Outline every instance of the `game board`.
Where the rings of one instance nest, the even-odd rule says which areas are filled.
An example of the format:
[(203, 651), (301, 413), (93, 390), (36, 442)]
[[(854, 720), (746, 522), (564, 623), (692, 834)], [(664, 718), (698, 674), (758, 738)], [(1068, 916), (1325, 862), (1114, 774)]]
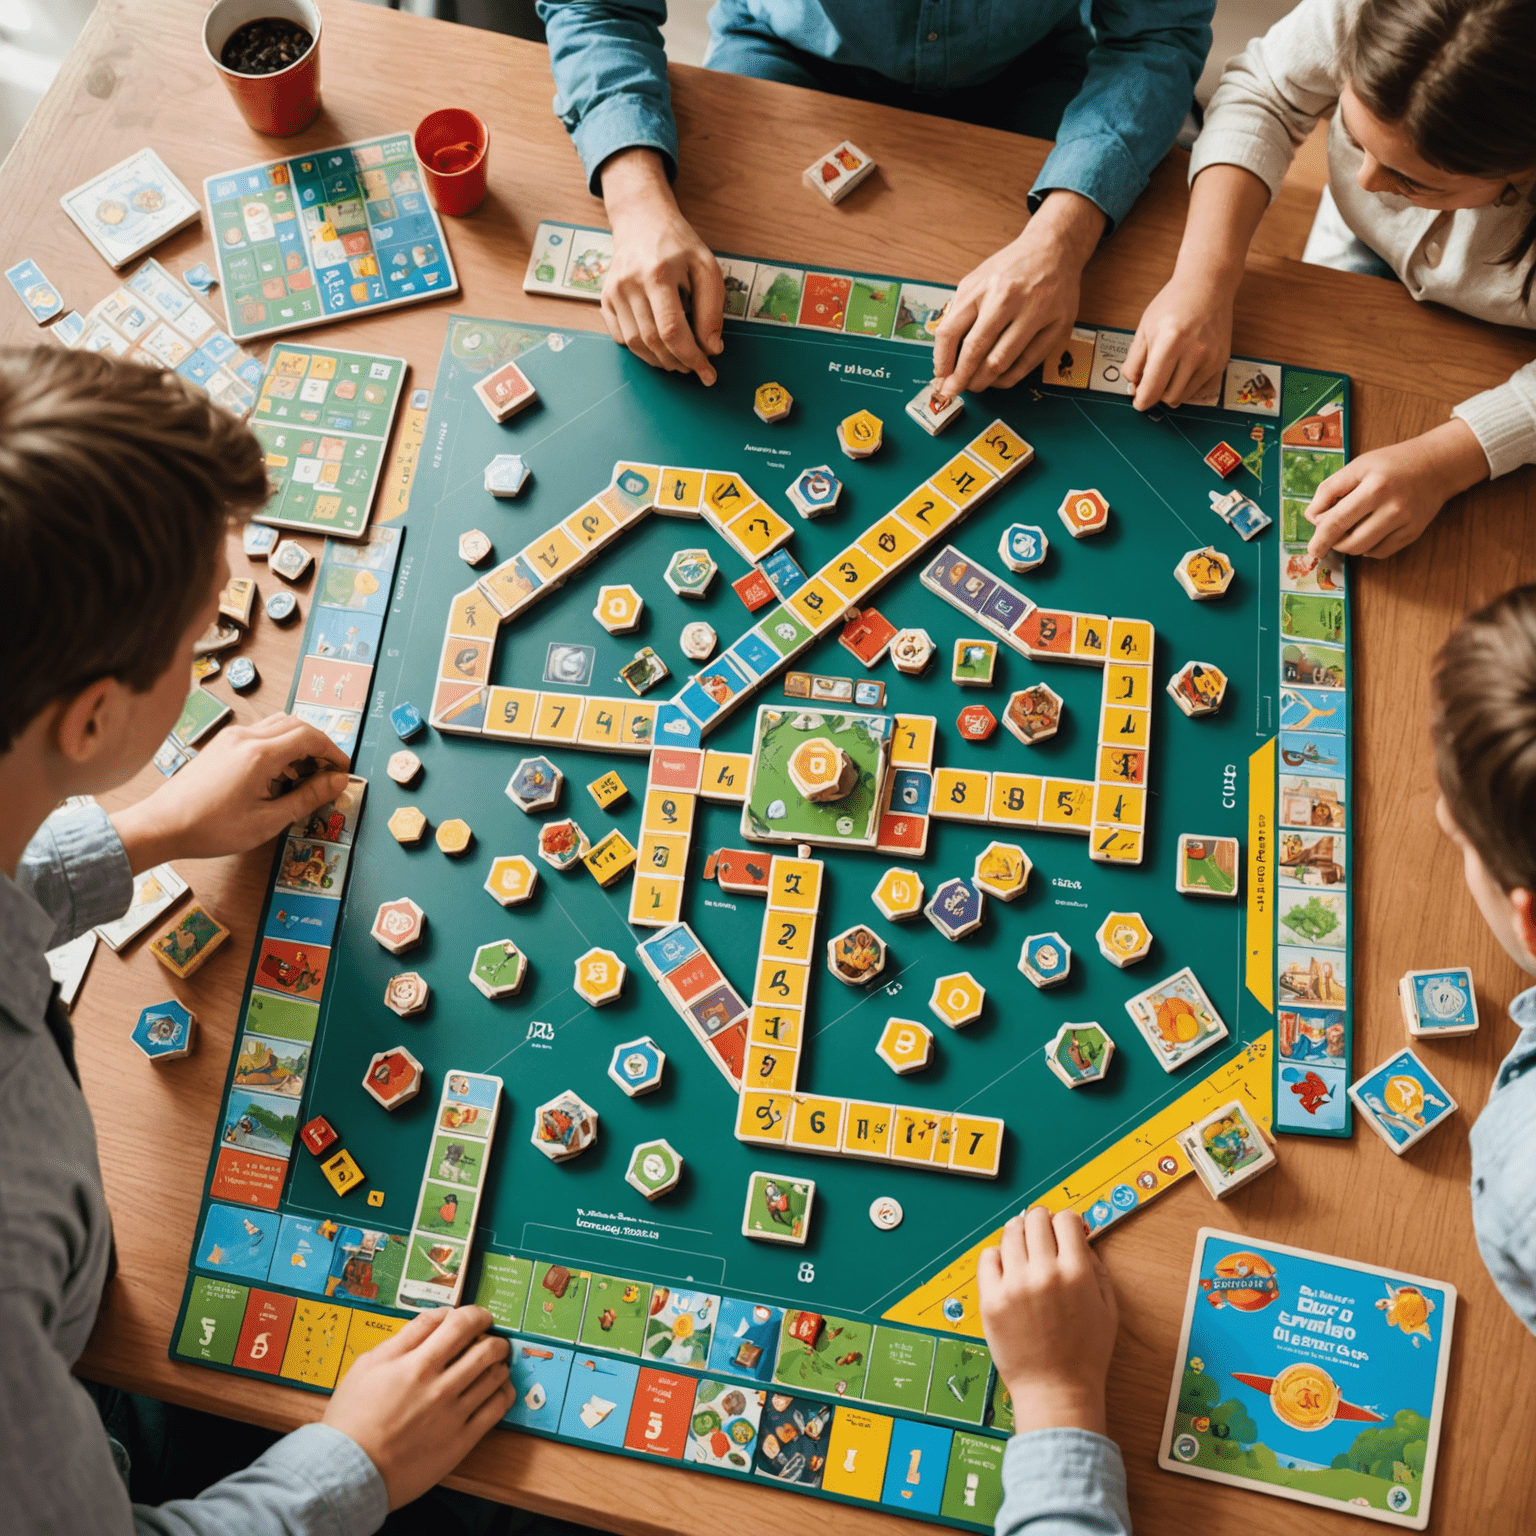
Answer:
[[(326, 554), (300, 677), (318, 677), (368, 800), (299, 831), (264, 919), (264, 944), (306, 931), (325, 980), (302, 1000), (274, 993), (254, 961), (249, 1037), (301, 1039), (308, 1053), (297, 1094), (261, 1122), (232, 1072), (230, 1124), (265, 1150), (218, 1143), (173, 1355), (328, 1388), (357, 1351), (395, 1327), (409, 1233), (513, 1335), (514, 1427), (980, 1529), (995, 1515), (1010, 1408), (979, 1339), (974, 1256), (1008, 1215), (1035, 1201), (1078, 1209), (1097, 1233), (1190, 1172), (1175, 1135), (1235, 1096), (1268, 1126), (1280, 1071), (1280, 1129), (1345, 1131), (1348, 1008), (1284, 1005), (1298, 986), (1348, 987), (1338, 916), (1347, 824), (1342, 567), (1324, 567), (1329, 612), (1279, 607), (1319, 581), (1299, 551), (1298, 495), (1347, 439), (1347, 380), (1268, 364), (1234, 364), (1227, 394), (1258, 406), (1134, 414), (1116, 377), (1125, 335), (1080, 329), (1048, 382), (974, 400), (935, 438), (903, 412), (930, 372), (921, 345), (732, 319), (716, 388), (651, 371), (598, 334), (451, 317), (407, 517)], [(864, 718), (861, 775), (885, 773), (872, 848), (864, 814), (809, 821), (744, 820), (756, 738), (782, 711)], [(839, 645), (847, 566), (858, 604), (931, 634), (939, 657), (920, 677), (879, 664), (883, 710), (784, 699), (786, 669), (867, 675)], [(932, 901), (994, 841), (1018, 844), (1034, 865), (1024, 892), (988, 900), (979, 928), (954, 943), (881, 877), (910, 869)], [(1170, 1071), (1127, 1013), (1126, 1000), (1189, 966), (1227, 1033)], [(499, 1078), (499, 1135), (488, 1151), (439, 1147), (438, 1097), (456, 1072)], [(1042, 682), (1065, 701), (1057, 734), (1029, 747), (1003, 729), (969, 740), (958, 712)], [(1070, 1089), (1043, 1061), (1063, 1021), (1098, 1023), (1117, 1043), (1105, 1081)], [(595, 1142), (562, 1162), (537, 1154), (535, 1110), (569, 1091), (599, 1115)], [(1252, 499), (1279, 525), (1246, 543), (1212, 509), (1223, 440)], [(369, 1059), (398, 1045), (425, 1069), (422, 1092), (388, 1112), (363, 1089)], [(1220, 712), (1186, 719), (1164, 685), (1190, 659), (1221, 668), (1229, 683)], [(566, 817), (620, 862), (556, 870), (538, 860), (540, 828)], [(1180, 835), (1195, 835), (1206, 880), (1226, 869), (1215, 839), (1240, 839), (1232, 896), (1175, 892)], [(513, 359), (537, 388), (537, 402), (498, 426), (472, 386)], [(1335, 924), (1307, 907), (1308, 959), (1277, 943), (1277, 893), (1316, 883)], [(1210, 545), (1234, 568), (1224, 597), (1194, 602), (1172, 575), (1185, 553)], [(503, 792), (525, 757), (564, 773), (558, 806), (530, 816)], [(833, 511), (802, 520), (784, 494), (800, 470), (825, 463), (844, 484)], [(1024, 940), (1049, 933), (1071, 946), (1071, 972), (1047, 991), (1019, 974)], [(1110, 912), (1141, 915), (1151, 953), (1122, 971), (1094, 939)], [(955, 687), (949, 657), (961, 638), (999, 646), (994, 687)], [(1145, 783), (1121, 787), (1101, 738), (1135, 712)], [(601, 588), (622, 583), (644, 598), (637, 631), (611, 635), (595, 618)], [(883, 421), (883, 447), (858, 462), (837, 452), (837, 423), (864, 409)], [(403, 705), (431, 722), (408, 741), (424, 772), (403, 786), (385, 774)], [(487, 997), (484, 947), (510, 942), (528, 961), (515, 994)], [(1046, 531), (1045, 563), (1016, 575), (998, 545), (1013, 522)], [(829, 938), (850, 968), (868, 961), (863, 927), (885, 945), (885, 966), (868, 986), (846, 985), (823, 962)], [(514, 500), (486, 493), (483, 470), (497, 453), (522, 455), (533, 477)], [(1076, 540), (1057, 515), (1091, 487), (1108, 500), (1106, 530)], [(674, 675), (640, 698), (617, 675), (648, 644)], [(425, 913), (420, 945), (396, 956), (369, 935), (383, 906), (411, 932)], [(892, 1018), (936, 1035), (928, 1066), (897, 1076), (904, 1044)], [(720, 635), (710, 662), (685, 665), (677, 632), (701, 617)], [(787, 420), (759, 422), (753, 399), (771, 381), (794, 399)], [(1283, 867), (1277, 808), (1308, 838), (1309, 856)], [(418, 1198), (464, 1167), (474, 1205)], [(408, 846), (387, 825), (406, 806), (424, 814), (428, 833)], [(744, 849), (729, 885), (703, 878), (706, 855)], [(336, 1134), (312, 1157), (295, 1132), (318, 1115)], [(479, 566), (460, 558), (460, 538), (478, 529), (495, 548)], [(951, 888), (938, 916), (964, 926), (966, 902)], [(652, 1092), (620, 1090), (628, 1056)], [(1299, 754), (1306, 772), (1278, 773), (1276, 748)], [(339, 1194), (321, 1165), (349, 1158)], [(710, 559), (726, 569), (698, 596)]]

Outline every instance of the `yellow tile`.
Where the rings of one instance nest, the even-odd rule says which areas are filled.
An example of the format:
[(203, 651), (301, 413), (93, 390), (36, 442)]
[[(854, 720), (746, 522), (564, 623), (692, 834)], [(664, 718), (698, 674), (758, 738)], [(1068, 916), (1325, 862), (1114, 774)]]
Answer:
[(779, 911), (770, 911), (766, 914), (760, 945), (760, 953), (764, 959), (784, 959), (806, 962), (810, 960), (817, 914)]
[(543, 593), (544, 583), (529, 574), (532, 570), (524, 553), (519, 553), (482, 577), (478, 585), (498, 603), (504, 613), (509, 615), (517, 611)]
[(287, 1378), (328, 1389), (336, 1382), (350, 1322), (350, 1308), (315, 1300), (298, 1300), (279, 1373)]
[(701, 780), (700, 797), (707, 800), (737, 803), (744, 801), (751, 760), (749, 754), (707, 750)]
[(966, 507), (989, 491), (998, 481), (989, 468), (963, 450), (930, 479), (929, 484), (958, 506)]
[(655, 718), (657, 707), (655, 703), (625, 703), (620, 733), (622, 744), (628, 747), (638, 747), (648, 751), (653, 743)]
[(848, 604), (846, 599), (842, 599), (819, 577), (814, 577), (796, 592), (787, 605), (806, 626), (819, 633), (834, 623), (840, 622)]
[(357, 1358), (400, 1331), (406, 1324), (408, 1319), (353, 1308), (337, 1377), (337, 1384), (344, 1380)]
[(1146, 747), (1149, 737), (1149, 711), (1145, 709), (1105, 708), (1100, 721), (1100, 745), (1104, 747)]
[(968, 444), (966, 451), (980, 460), (999, 477), (1006, 479), (1032, 460), (1034, 451), (1030, 444), (999, 419)]
[(488, 639), (474, 641), (448, 634), (445, 639), (438, 676), (448, 681), (483, 683), (487, 681), (492, 652), (492, 641)]
[(934, 1161), (939, 1127), (945, 1117), (943, 1112), (897, 1106), (894, 1111), (893, 1134), (890, 1159), (896, 1162), (930, 1164)]
[(1141, 828), (1145, 826), (1145, 790), (1137, 787), (1124, 787), (1109, 783), (1099, 783), (1096, 787), (1094, 802), (1093, 826), (1108, 825)]
[(636, 850), (620, 830), (615, 827), (597, 842), (583, 860), (584, 865), (601, 886), (605, 888), (613, 884), (636, 863)]
[(1102, 662), (1106, 657), (1109, 622), (1106, 617), (1095, 615), (1079, 614), (1074, 617), (1072, 652), (1074, 658)]
[(663, 926), (679, 920), (684, 882), (681, 878), (670, 878), (637, 873), (631, 889), (630, 913), (629, 921), (647, 926)]
[(364, 1181), (365, 1174), (349, 1151), (342, 1149), (320, 1165), (322, 1173), (338, 1195), (344, 1195)]
[(959, 507), (926, 484), (917, 489), (895, 507), (892, 515), (897, 516), (917, 533), (925, 544), (940, 531), (959, 516)]
[(889, 1157), (894, 1117), (892, 1105), (853, 1100), (848, 1102), (843, 1133), (842, 1150), (845, 1155), (885, 1160)]
[(846, 549), (827, 563), (818, 574), (845, 603), (852, 603), (885, 577), (885, 569), (855, 544)]
[(819, 861), (775, 857), (771, 863), (768, 903), (770, 907), (814, 912), (819, 906), (821, 888), (822, 866)]
[(581, 548), (589, 550), (602, 546), (618, 529), (614, 519), (595, 499), (573, 512), (560, 525), (572, 542)]
[(722, 523), (727, 523), (752, 502), (759, 499), (747, 484), (737, 475), (707, 470), (704, 474), (703, 508), (714, 515)]
[(891, 766), (931, 770), (933, 764), (936, 721), (935, 717), (896, 715), (892, 740)]
[(1112, 826), (1102, 826), (1093, 828), (1090, 838), (1090, 857), (1093, 861), (1132, 864), (1141, 864), (1143, 855), (1144, 831), (1137, 829), (1130, 829)]
[(1145, 750), (1129, 750), (1110, 744), (1101, 744), (1098, 750), (1097, 763), (1097, 777), (1099, 782), (1132, 785), (1145, 785), (1147, 765), (1147, 754)]
[(610, 485), (593, 500), (612, 518), (617, 528), (624, 528), (644, 517), (650, 511), (650, 502), (643, 496), (638, 500), (630, 498), (616, 486)]
[(766, 503), (755, 502), (732, 519), (725, 529), (726, 534), (734, 539), (751, 560), (756, 562), (793, 537), (793, 527)]
[(562, 528), (557, 526), (542, 537), (532, 542), (521, 552), (531, 569), (546, 582), (560, 572), (572, 569), (582, 561), (583, 551)]
[(641, 833), (637, 866), (644, 873), (682, 877), (685, 873), (690, 840), (687, 835), (658, 833), (646, 830)]
[(1116, 660), (1149, 664), (1153, 661), (1153, 630), (1150, 622), (1119, 618), (1110, 620), (1110, 654)]
[(531, 741), (540, 696), (536, 691), (495, 686), (490, 689), (485, 721), (483, 732), (506, 740)]
[(642, 829), (647, 832), (659, 832), (688, 835), (691, 831), (695, 809), (695, 795), (669, 789), (647, 789), (642, 819)]
[(839, 1098), (803, 1095), (794, 1098), (787, 1140), (789, 1145), (835, 1152), (840, 1149), (843, 1123), (848, 1101)]
[(951, 1113), (939, 1113), (938, 1118), (939, 1123), (934, 1135), (934, 1146), (931, 1166), (948, 1169), (953, 1148), (954, 1128), (956, 1117)]
[(1126, 707), (1147, 708), (1149, 700), (1151, 667), (1144, 665), (1130, 664), (1111, 661), (1105, 666), (1103, 701), (1106, 707)]
[(608, 809), (625, 798), (629, 792), (628, 787), (616, 771), (611, 770), (592, 781), (586, 786), (589, 794), (600, 809)]
[(949, 1166), (951, 1171), (995, 1178), (999, 1170), (1002, 1139), (1003, 1121), (993, 1118), (957, 1114), (954, 1118)]
[(451, 606), (447, 630), (448, 635), (469, 638), (493, 638), (499, 626), (499, 615), (477, 585), (456, 595)]
[(624, 700), (598, 697), (585, 700), (577, 737), (582, 743), (596, 747), (611, 747), (617, 745), (621, 738)]
[(697, 511), (701, 504), (704, 474), (698, 470), (667, 467), (662, 472), (655, 499), (657, 509), (664, 512)]
[(753, 999), (754, 1003), (785, 1006), (797, 1008), (803, 1007), (807, 992), (809, 968), (805, 965), (763, 957), (758, 962)]
[(743, 1088), (788, 1092), (793, 1092), (796, 1086), (798, 1067), (798, 1051), (776, 1046), (749, 1045), (743, 1077)]
[(738, 1140), (770, 1145), (782, 1144), (786, 1140), (793, 1100), (791, 1094), (745, 1088), (740, 1092), (735, 1133)]
[(1039, 824), (1042, 829), (1088, 832), (1091, 825), (1094, 785), (1073, 780), (1046, 779), (1043, 786), (1041, 814)]
[(999, 771), (992, 774), (991, 796), (988, 809), (988, 818), (992, 823), (1031, 826), (1038, 825), (1044, 779), (1038, 776), (1017, 774)]
[(749, 1022), (748, 1043), (799, 1049), (803, 1036), (803, 1009), (760, 1005), (753, 1008)]
[(880, 1500), (894, 1423), (893, 1417), (843, 1403), (835, 1407), (822, 1487), (828, 1492), (873, 1502)]
[(887, 570), (900, 565), (922, 542), (909, 526), (893, 515), (888, 514), (866, 530), (856, 543), (872, 559)]
[[(659, 466), (639, 462), (619, 461), (613, 467), (613, 479), (608, 490), (625, 497), (631, 502), (647, 505), (654, 501), (662, 472)], [(637, 476), (645, 482), (644, 489), (618, 491), (617, 481), (621, 475), (628, 479)]]
[(931, 812), (935, 819), (950, 820), (983, 821), (987, 819), (990, 799), (990, 774), (985, 771), (940, 767), (935, 770)]
[(579, 696), (555, 693), (543, 693), (539, 697), (532, 738), (539, 743), (569, 743), (577, 739), (582, 707), (586, 701)]

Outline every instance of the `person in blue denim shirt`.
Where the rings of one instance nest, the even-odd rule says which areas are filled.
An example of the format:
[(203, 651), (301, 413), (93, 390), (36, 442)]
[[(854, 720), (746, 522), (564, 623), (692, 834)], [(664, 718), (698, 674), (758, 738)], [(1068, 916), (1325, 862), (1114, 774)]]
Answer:
[[(1477, 907), (1502, 947), (1525, 972), (1536, 977), (1536, 585), (1512, 590), (1462, 621), (1439, 653), (1433, 680), (1432, 725), (1439, 789), (1436, 818), (1462, 855), (1464, 878)], [(1530, 1156), (1536, 1116), (1536, 986), (1515, 998), (1508, 1012), (1521, 1031), (1498, 1069), (1486, 1104), (1470, 1132), (1474, 1232), (1482, 1258), (1501, 1294), (1529, 1330), (1536, 1334), (1536, 1166)]]
[[(1032, 216), (1018, 237), (965, 276), (935, 336), (934, 375), (945, 393), (1016, 383), (1064, 342), (1076, 320), (1081, 272), (1100, 239), (1124, 218), (1181, 127), (1209, 47), (1214, 0), (720, 0), (711, 11), (707, 66), (1056, 140), (1028, 196)], [(655, 366), (716, 380), (711, 359), (722, 351), (723, 283), (710, 251), (681, 213), (670, 187), (679, 156), (660, 27), (666, 0), (540, 0), (556, 87), (555, 111), (572, 135), (593, 193), (605, 199), (615, 251), (602, 296), (603, 317), (613, 338)], [(985, 176), (956, 162), (954, 176), (975, 175), (984, 196)], [(772, 153), (773, 134), (763, 134), (763, 154)]]

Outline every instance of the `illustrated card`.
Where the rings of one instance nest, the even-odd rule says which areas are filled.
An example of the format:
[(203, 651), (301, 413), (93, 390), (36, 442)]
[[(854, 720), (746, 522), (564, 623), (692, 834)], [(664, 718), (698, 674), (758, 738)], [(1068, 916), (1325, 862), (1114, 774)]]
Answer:
[(863, 1322), (791, 1309), (784, 1314), (773, 1380), (791, 1388), (818, 1391), (837, 1396), (862, 1397), (869, 1361), (872, 1326)]
[(276, 1213), (216, 1204), (209, 1206), (194, 1258), (197, 1267), (253, 1279), (267, 1280), (272, 1263), (280, 1221)]
[(720, 1297), (706, 1293), (658, 1286), (654, 1289), (643, 1354), (650, 1360), (702, 1368), (708, 1358), (720, 1305)]
[(1457, 1294), (1453, 1285), (1205, 1228), (1198, 1235), (1176, 1367), (1160, 1444), (1159, 1465), (1168, 1470), (1421, 1531), (1428, 1526)]
[(820, 1487), (823, 1479), (833, 1408), (831, 1404), (782, 1393), (770, 1393), (760, 1420), (760, 1433), (754, 1469), (756, 1475), (772, 1480), (812, 1488)]
[(803, 270), (762, 264), (758, 267), (748, 305), (746, 319), (765, 323), (794, 326), (799, 318), (805, 274)]
[(570, 1350), (535, 1342), (514, 1340), (509, 1368), (516, 1397), (503, 1421), (523, 1429), (541, 1430), (553, 1434), (558, 1430), (569, 1381), (574, 1353)]
[(1350, 1086), (1349, 1094), (1394, 1152), (1405, 1151), (1458, 1108), (1456, 1100), (1435, 1078), (1411, 1050), (1404, 1049)]
[(42, 324), (60, 313), (65, 305), (56, 288), (44, 275), (35, 260), (27, 259), (6, 270), (5, 276), (35, 321)]
[(200, 207), (190, 192), (171, 172), (154, 150), (147, 147), (60, 197), (61, 207), (113, 269), (118, 269), (199, 217)]
[(120, 951), (179, 900), (190, 888), (170, 864), (162, 864), (135, 876), (132, 898), (126, 912), (114, 921), (99, 925), (95, 931), (112, 951)]
[(766, 1398), (765, 1391), (744, 1388), (734, 1383), (705, 1379), (698, 1384), (684, 1459), (725, 1470), (746, 1473), (750, 1472)]
[(276, 884), (278, 890), (304, 894), (340, 896), (344, 884), (349, 852), (345, 847), (319, 839), (290, 837), (286, 840)]
[(764, 1381), (772, 1379), (783, 1309), (767, 1305), (727, 1297), (722, 1299), (708, 1362), (710, 1369)]
[(1475, 990), (1471, 971), (1463, 967), (1411, 972), (1400, 982), (1403, 1003), (1411, 1028), (1424, 1035), (1469, 1033), (1479, 1027)]
[(631, 1362), (577, 1352), (574, 1358), (566, 1398), (559, 1425), (560, 1433), (579, 1440), (615, 1448), (623, 1446), (640, 1374), (640, 1367)]
[(931, 346), (935, 331), (954, 295), (954, 290), (909, 282), (900, 284), (892, 339)]
[(580, 1344), (637, 1357), (641, 1354), (651, 1304), (652, 1288), (650, 1284), (607, 1275), (593, 1274), (589, 1283), (585, 1313), (578, 1337)]
[(1124, 1006), (1165, 1071), (1173, 1071), (1184, 1062), (1227, 1037), (1229, 1030), (1193, 973), (1188, 967), (1127, 1000)]

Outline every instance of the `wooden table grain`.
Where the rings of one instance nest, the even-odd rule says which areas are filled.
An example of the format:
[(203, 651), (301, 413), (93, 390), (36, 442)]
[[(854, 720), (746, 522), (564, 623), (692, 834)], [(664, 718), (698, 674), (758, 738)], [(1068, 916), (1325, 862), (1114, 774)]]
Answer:
[[(1101, 1241), (1121, 1299), (1122, 1325), (1111, 1374), (1110, 1429), (1124, 1450), (1137, 1531), (1153, 1536), (1204, 1529), (1287, 1536), (1302, 1517), (1297, 1505), (1161, 1473), (1154, 1463), (1196, 1228), (1209, 1223), (1454, 1281), (1461, 1294), (1434, 1508), (1439, 1531), (1536, 1529), (1528, 1450), (1536, 1435), (1533, 1341), (1498, 1297), (1477, 1256), (1469, 1213), (1467, 1130), (1513, 1033), (1502, 1012), (1523, 981), (1481, 924), (1432, 817), (1435, 792), (1424, 721), (1432, 652), (1463, 611), (1536, 574), (1533, 478), (1525, 471), (1461, 498), (1414, 548), (1386, 563), (1355, 563), (1355, 935), (1358, 1061), (1372, 1063), (1402, 1043), (1394, 982), (1414, 964), (1473, 965), (1485, 1024), (1477, 1037), (1422, 1048), (1464, 1108), (1449, 1127), (1400, 1160), (1363, 1127), (1350, 1144), (1284, 1140), (1279, 1169), (1216, 1209), (1192, 1179)], [(82, 312), (112, 289), (113, 277), (57, 206), (62, 191), (147, 144), (194, 190), (215, 170), (407, 127), (437, 105), (467, 104), (491, 124), (490, 195), (478, 214), (449, 226), (463, 293), (323, 332), (356, 347), (406, 355), (420, 383), (429, 383), (449, 309), (596, 329), (595, 308), (521, 293), (530, 240), (540, 218), (605, 223), (552, 107), (547, 54), (532, 44), (336, 0), (326, 0), (323, 115), (302, 137), (276, 145), (247, 131), (200, 51), (199, 0), (103, 0), (0, 174), (0, 266), (31, 256)], [(680, 203), (713, 248), (954, 282), (1023, 225), (1026, 190), (1048, 147), (1034, 140), (678, 66), (670, 73), (683, 150)], [(203, 1020), (199, 1050), (172, 1069), (152, 1070), (128, 1044), (129, 1021), (168, 987), (142, 940), (121, 957), (99, 950), (75, 1013), (84, 1086), (97, 1117), (102, 1168), (116, 1223), (120, 1267), (79, 1370), (89, 1377), (281, 1429), (319, 1416), (321, 1397), (168, 1359), (245, 971), (271, 855), (269, 847), (244, 857), (181, 865), (195, 892), (234, 928), (236, 952), (175, 989)], [(1498, 381), (1531, 355), (1531, 338), (1413, 303), (1399, 285), (1254, 254), (1238, 301), (1235, 349), (1353, 376), (1356, 454), (1436, 424), (1456, 400)], [(514, 1434), (492, 1433), (452, 1476), (454, 1486), (619, 1532), (756, 1535), (825, 1521), (850, 1534), (910, 1531), (909, 1521)], [(1128, 220), (1088, 266), (1079, 311), (1090, 322), (1131, 327), (1171, 267), (1185, 211), (1185, 158), (1173, 152)], [(795, 169), (845, 135), (877, 156), (877, 176), (836, 209), (804, 194)], [(259, 618), (247, 648), (265, 679), (250, 699), (211, 684), (247, 720), (281, 707), (300, 638)], [(214, 255), (201, 222), (155, 251), (173, 272)], [(0, 341), (25, 344), (38, 336), (18, 304), (0, 303)], [(1316, 1532), (1358, 1532), (1348, 1518), (1316, 1509), (1304, 1517)], [(127, 804), (159, 782), (149, 769), (107, 801)]]

